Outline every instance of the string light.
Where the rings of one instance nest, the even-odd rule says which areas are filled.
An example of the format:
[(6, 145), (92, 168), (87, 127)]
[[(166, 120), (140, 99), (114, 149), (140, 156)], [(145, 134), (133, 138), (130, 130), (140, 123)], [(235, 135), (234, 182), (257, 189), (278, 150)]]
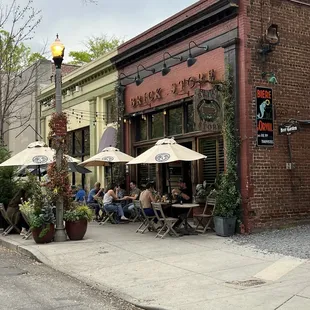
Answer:
[(165, 111), (164, 109), (163, 114), (166, 115), (166, 110)]

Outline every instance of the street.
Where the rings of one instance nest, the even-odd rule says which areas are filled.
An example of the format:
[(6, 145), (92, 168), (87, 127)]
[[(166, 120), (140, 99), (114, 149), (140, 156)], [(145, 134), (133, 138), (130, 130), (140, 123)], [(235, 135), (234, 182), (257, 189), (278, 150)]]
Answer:
[(0, 247), (0, 309), (29, 310), (71, 309), (78, 310), (90, 309), (121, 310), (138, 310), (138, 308), (119, 299), (108, 293), (104, 293), (88, 286), (76, 280), (66, 276), (46, 266), (20, 254)]

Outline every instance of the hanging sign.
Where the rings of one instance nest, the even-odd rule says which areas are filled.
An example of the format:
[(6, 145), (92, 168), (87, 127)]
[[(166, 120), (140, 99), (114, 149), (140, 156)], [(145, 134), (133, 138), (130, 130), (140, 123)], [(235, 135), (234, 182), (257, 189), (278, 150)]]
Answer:
[(295, 123), (296, 124), (284, 124), (279, 126), (279, 134), (290, 134), (296, 132), (300, 130), (299, 125)]
[(263, 87), (256, 87), (256, 116), (257, 138), (257, 146), (274, 146), (274, 137), (273, 124), (274, 126), (273, 114), (272, 89)]

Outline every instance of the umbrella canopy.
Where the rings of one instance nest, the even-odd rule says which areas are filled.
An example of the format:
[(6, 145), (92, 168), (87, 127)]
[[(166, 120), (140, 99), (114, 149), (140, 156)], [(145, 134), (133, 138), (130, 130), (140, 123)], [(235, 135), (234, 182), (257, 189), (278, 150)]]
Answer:
[[(39, 172), (37, 166), (30, 166), (24, 167), (26, 166), (21, 167), (17, 172), (17, 175), (20, 176), (25, 176), (28, 170), (29, 173), (38, 175), (40, 173), (41, 175), (47, 172), (47, 165), (44, 165), (40, 166)], [(68, 172), (71, 172), (85, 174), (93, 172), (84, 167), (80, 166), (75, 162), (68, 162)]]
[(98, 153), (102, 150), (106, 148), (111, 146), (114, 147), (116, 146), (117, 136), (117, 132), (116, 128), (110, 126), (106, 128), (100, 140), (99, 144)]
[[(55, 150), (49, 147), (42, 141), (37, 141), (39, 142), (34, 142), (28, 145), (26, 149), (15, 155), (9, 159), (0, 164), (0, 168), (2, 166), (37, 166), (46, 165), (54, 162)], [(79, 162), (79, 160), (72, 157), (66, 155), (67, 161), (70, 162)]]
[(155, 146), (154, 146), (143, 153), (129, 162), (127, 164), (146, 164), (167, 163), (177, 161), (193, 161), (207, 158), (207, 156), (194, 151), (179, 144), (173, 139), (164, 138), (156, 142)]
[(105, 147), (101, 152), (97, 154), (85, 161), (79, 164), (79, 165), (84, 166), (109, 166), (114, 163), (127, 163), (127, 162), (132, 160), (134, 158), (120, 151), (116, 148), (112, 147)]

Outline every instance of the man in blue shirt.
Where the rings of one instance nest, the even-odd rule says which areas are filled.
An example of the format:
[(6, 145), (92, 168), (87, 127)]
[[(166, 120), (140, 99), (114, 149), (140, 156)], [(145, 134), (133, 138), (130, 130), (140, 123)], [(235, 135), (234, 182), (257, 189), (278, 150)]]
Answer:
[(75, 197), (75, 201), (78, 202), (84, 202), (85, 204), (86, 198), (86, 193), (82, 186), (80, 185), (78, 185), (78, 190)]
[(99, 220), (99, 216), (100, 206), (97, 200), (97, 198), (105, 196), (104, 195), (104, 191), (105, 190), (101, 189), (101, 184), (98, 182), (96, 182), (93, 189), (90, 191), (87, 200), (87, 205), (91, 208), (95, 209), (96, 220)]

